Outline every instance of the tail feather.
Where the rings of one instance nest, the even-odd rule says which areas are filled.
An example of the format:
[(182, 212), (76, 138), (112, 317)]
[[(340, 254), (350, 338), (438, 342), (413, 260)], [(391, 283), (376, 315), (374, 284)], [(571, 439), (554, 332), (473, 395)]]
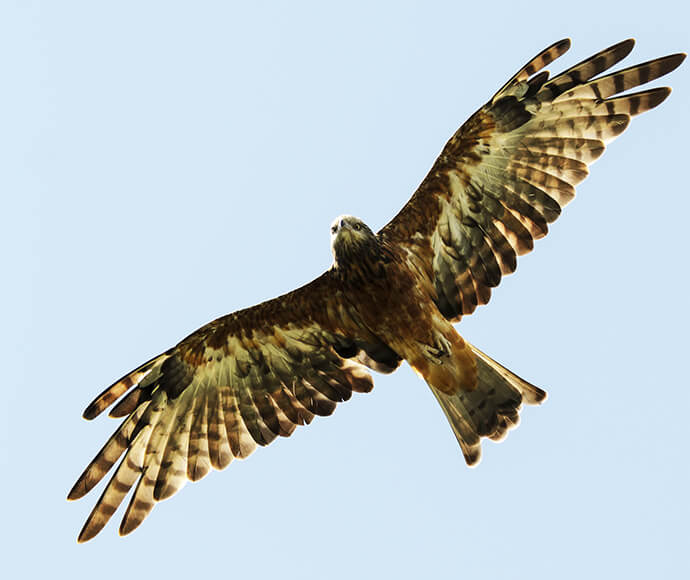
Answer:
[(530, 404), (539, 404), (545, 400), (546, 392), (525, 381), (467, 342), (476, 359), (477, 371), (477, 386), (473, 391), (460, 390), (454, 394), (447, 394), (431, 385), (432, 391), (442, 408), (459, 443), (468, 465), (477, 465), (481, 456), (481, 437), (487, 437), (496, 441), (503, 440), (509, 430), (517, 426), (519, 422), (519, 412), (523, 403)]

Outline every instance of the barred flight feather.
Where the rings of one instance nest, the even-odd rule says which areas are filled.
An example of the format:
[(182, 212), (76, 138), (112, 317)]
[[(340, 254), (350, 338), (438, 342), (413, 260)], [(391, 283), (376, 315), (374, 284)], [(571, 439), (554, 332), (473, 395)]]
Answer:
[[(620, 93), (655, 79), (675, 69), (685, 58), (684, 54), (670, 55), (603, 76), (596, 77), (628, 56), (635, 40), (629, 39), (607, 48), (550, 79), (541, 69), (566, 51), (571, 44), (567, 39), (556, 43), (535, 57), (503, 86), (492, 99), (468, 120), (448, 142), (430, 172), (406, 206), (379, 233), (389, 243), (405, 247), (418, 269), (429, 252), (433, 257), (432, 285), (437, 306), (446, 317), (455, 322), (489, 300), (491, 291), (500, 281), (501, 276), (515, 270), (515, 256), (531, 251), (534, 240), (547, 235), (548, 227), (560, 214), (562, 208), (574, 198), (576, 185), (588, 175), (588, 166), (602, 154), (606, 144), (618, 136), (627, 128), (631, 117), (658, 106), (671, 93), (667, 86), (624, 95)], [(420, 235), (429, 242), (428, 249), (409, 239)]]
[(547, 394), (514, 374), (461, 338), (451, 324), (490, 300), (491, 289), (517, 268), (517, 257), (530, 251), (575, 195), (575, 186), (588, 176), (590, 164), (601, 156), (606, 144), (625, 131), (632, 117), (660, 105), (671, 92), (666, 86), (621, 94), (678, 68), (686, 55), (675, 54), (601, 76), (630, 53), (635, 41), (625, 39), (551, 78), (545, 67), (569, 49), (570, 39), (556, 42), (528, 62), (454, 134), (409, 202), (377, 235), (353, 216), (340, 216), (332, 226), (334, 265), (316, 280), (288, 294), (215, 320), (188, 336), (173, 348), (154, 357), (105, 389), (83, 412), (91, 420), (113, 405), (109, 415), (124, 420), (83, 472), (67, 496), (76, 500), (89, 492), (114, 469), (77, 540), (88, 541), (102, 529), (131, 492), (119, 531), (126, 535), (138, 527), (157, 503), (175, 495), (182, 487), (228, 465), (319, 417), (332, 414), (338, 404), (374, 388), (368, 369), (390, 374), (405, 360), (426, 380), (447, 418), (469, 465), (480, 460), (482, 437), (500, 441), (519, 421), (521, 404), (540, 404)]
[[(309, 301), (302, 302), (302, 311), (294, 305), (303, 288), (288, 295), (282, 308), (272, 302), (255, 307), (279, 314), (272, 328), (253, 328), (254, 309), (238, 312), (210, 323), (162, 355), (155, 357), (112, 385), (97, 397), (84, 414), (88, 418), (95, 417), (120, 398), (110, 414), (127, 418), (87, 468), (67, 496), (76, 500), (92, 489), (125, 453), (124, 457), (84, 526), (78, 541), (89, 540), (105, 525), (131, 488), (136, 486), (119, 531), (129, 533), (139, 525), (157, 503), (174, 495), (188, 480), (197, 481), (214, 469), (225, 469), (234, 458), (245, 458), (259, 446), (267, 445), (278, 436), (289, 436), (297, 425), (309, 424), (315, 415), (330, 415), (338, 403), (349, 399), (353, 391), (368, 392), (373, 387), (370, 374), (360, 371), (360, 364), (341, 358), (335, 351), (332, 344), (341, 328), (325, 322), (303, 322), (320, 316), (304, 315), (304, 307), (311, 309)], [(352, 344), (362, 345), (391, 366), (397, 366), (401, 359), (389, 348), (366, 334)], [(326, 273), (320, 280), (304, 287), (313, 294), (332, 295), (331, 276)], [(364, 351), (354, 345), (351, 355), (356, 358)], [(225, 339), (222, 344), (218, 339), (224, 331)]]

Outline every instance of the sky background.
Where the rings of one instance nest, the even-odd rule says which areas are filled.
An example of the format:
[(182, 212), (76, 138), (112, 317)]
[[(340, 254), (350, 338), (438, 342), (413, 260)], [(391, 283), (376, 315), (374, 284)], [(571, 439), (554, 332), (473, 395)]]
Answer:
[(639, 40), (626, 65), (690, 48), (687, 8), (676, 0), (655, 2), (642, 10), (631, 3), (597, 2), (403, 2), (375, 3), (273, 2), (48, 2), (0, 1), (0, 190), (2, 194), (2, 356), (4, 375), (0, 408), (0, 490), (3, 501), (0, 552), (8, 577), (136, 577), (319, 578), (688, 578), (690, 468), (688, 464), (688, 218), (690, 207), (687, 182), (690, 87), (689, 64), (654, 85), (671, 84), (675, 91), (664, 105), (638, 119), (601, 159), (549, 235), (494, 292), (492, 302), (461, 322), (458, 331), (497, 360), (550, 393), (545, 405), (525, 410), (521, 426), (499, 445), (487, 441), (479, 468), (468, 469), (447, 423), (426, 385), (405, 366), (327, 417), (193, 485), (158, 507), (133, 535), (116, 536), (122, 510), (94, 542), (77, 546), (76, 536), (103, 487), (75, 504), (64, 499), (72, 484), (118, 423), (104, 417), (90, 423), (79, 418), (86, 404), (112, 381), (213, 318), (286, 292), (316, 277), (330, 265), (329, 224), (338, 213), (357, 214), (376, 230), (393, 216), (416, 188), (450, 135), (529, 58), (559, 38), (572, 36), (574, 48), (550, 68), (555, 72), (631, 35)]

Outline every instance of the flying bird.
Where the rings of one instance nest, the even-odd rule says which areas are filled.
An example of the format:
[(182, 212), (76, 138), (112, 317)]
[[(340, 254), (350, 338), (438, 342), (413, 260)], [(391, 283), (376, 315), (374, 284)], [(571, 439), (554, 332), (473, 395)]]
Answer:
[(460, 336), (452, 324), (489, 301), (492, 288), (516, 269), (517, 257), (530, 251), (575, 194), (575, 186), (588, 175), (588, 167), (627, 126), (633, 116), (660, 105), (671, 91), (665, 87), (620, 94), (675, 70), (686, 54), (675, 54), (602, 75), (631, 52), (635, 40), (624, 40), (553, 77), (543, 68), (570, 49), (569, 38), (552, 44), (528, 62), (451, 137), (422, 183), (401, 211), (376, 234), (359, 218), (340, 215), (331, 225), (332, 266), (315, 280), (285, 295), (212, 321), (108, 387), (86, 409), (83, 416), (90, 421), (116, 402), (109, 416), (125, 418), (69, 492), (68, 499), (82, 498), (120, 461), (80, 533), (78, 542), (90, 540), (102, 529), (133, 487), (133, 492), (119, 530), (124, 536), (141, 524), (156, 503), (173, 495), (189, 480), (198, 481), (213, 468), (218, 470), (308, 423), (316, 416), (329, 415), (353, 394), (369, 392), (373, 386), (370, 370), (391, 374), (404, 360), (425, 380), (445, 414), (469, 466), (479, 462), (481, 438), (500, 440), (518, 423), (521, 404), (540, 404), (547, 394), (508, 370)]

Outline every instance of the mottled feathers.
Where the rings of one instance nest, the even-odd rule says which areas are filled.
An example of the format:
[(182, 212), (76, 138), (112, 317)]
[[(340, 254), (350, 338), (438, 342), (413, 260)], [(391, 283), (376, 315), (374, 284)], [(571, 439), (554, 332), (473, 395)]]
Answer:
[(546, 235), (550, 223), (556, 220), (564, 206), (574, 198), (576, 185), (588, 175), (588, 166), (604, 152), (605, 145), (623, 132), (633, 116), (659, 105), (671, 92), (667, 86), (619, 96), (622, 92), (653, 80), (675, 69), (685, 58), (685, 54), (675, 54), (602, 76), (598, 76), (628, 55), (635, 43), (631, 38), (602, 51), (552, 78), (541, 69), (569, 49), (570, 40), (557, 42), (530, 61), (451, 137), (427, 176), (406, 206), (380, 233), (387, 241), (407, 250), (409, 259), (419, 270), (426, 270), (433, 288), (435, 302), (446, 317), (455, 321), (489, 301), (492, 288), (498, 285), (502, 276), (516, 270), (518, 256), (532, 250), (534, 241)]
[[(328, 272), (305, 287), (251, 309), (236, 312), (206, 325), (166, 352), (148, 362), (110, 386), (87, 407), (83, 417), (92, 419), (121, 397), (109, 415), (128, 417), (85, 470), (68, 495), (69, 499), (78, 499), (91, 490), (124, 454), (123, 459), (110, 480), (78, 538), (86, 542), (102, 529), (132, 486), (136, 486), (120, 528), (124, 535), (138, 526), (157, 502), (174, 495), (188, 480), (195, 481), (205, 476), (212, 468), (223, 469), (235, 458), (243, 458), (280, 436), (289, 436), (297, 426), (310, 423), (315, 415), (329, 415), (354, 392), (369, 392), (374, 384), (364, 364), (387, 373), (398, 367), (401, 358), (373, 337), (361, 341), (344, 337), (350, 317), (345, 306), (338, 306), (333, 274)], [(330, 299), (334, 304), (332, 310), (325, 306)]]
[(624, 93), (676, 69), (686, 56), (679, 53), (611, 73), (606, 72), (632, 51), (633, 40), (622, 41), (551, 78), (543, 68), (568, 50), (571, 41), (562, 39), (529, 61), (451, 137), (421, 185), (397, 216), (376, 235), (358, 219), (344, 215), (333, 223), (334, 266), (321, 277), (291, 293), (211, 322), (159, 356), (154, 357), (106, 389), (85, 410), (84, 417), (91, 420), (111, 406), (110, 416), (122, 418), (121, 424), (77, 481), (67, 497), (78, 500), (113, 472), (79, 536), (79, 542), (94, 538), (130, 493), (120, 532), (129, 533), (141, 523), (156, 503), (172, 496), (188, 481), (197, 481), (214, 469), (222, 469), (320, 415), (329, 415), (355, 392), (368, 392), (374, 387), (369, 370), (392, 373), (405, 358), (426, 380), (448, 419), (469, 465), (479, 461), (482, 437), (499, 440), (518, 423), (521, 404), (539, 404), (546, 395), (462, 339), (450, 324), (489, 300), (492, 288), (517, 267), (517, 256), (529, 252), (575, 194), (575, 186), (588, 175), (589, 165), (602, 154), (606, 145), (625, 130), (633, 116), (658, 106), (671, 91), (665, 87)]

